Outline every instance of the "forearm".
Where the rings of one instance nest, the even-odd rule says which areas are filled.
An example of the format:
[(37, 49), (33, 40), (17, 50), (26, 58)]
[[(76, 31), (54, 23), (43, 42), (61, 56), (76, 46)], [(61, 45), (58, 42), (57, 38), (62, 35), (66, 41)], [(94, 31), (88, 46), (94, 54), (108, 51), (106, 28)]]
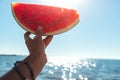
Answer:
[(12, 69), (4, 75), (1, 77), (0, 76), (0, 80), (12, 80), (16, 79), (17, 80), (21, 80), (21, 78), (14, 69), (15, 68)]
[[(45, 53), (44, 55), (40, 55), (38, 52), (38, 54), (30, 55), (23, 60), (23, 62), (27, 62), (30, 66), (32, 69), (34, 76), (35, 79), (37, 76), (41, 71), (47, 60)], [(14, 68), (10, 70), (10, 71), (0, 78), (0, 80), (14, 80), (14, 79), (18, 80), (22, 80), (21, 76), (17, 73), (19, 72), (16, 72), (15, 67)], [(23, 64), (19, 63), (17, 66), (17, 67), (21, 73), (21, 74), (27, 78), (31, 79), (31, 76), (29, 75), (31, 75), (30, 72), (30, 71), (25, 64)]]

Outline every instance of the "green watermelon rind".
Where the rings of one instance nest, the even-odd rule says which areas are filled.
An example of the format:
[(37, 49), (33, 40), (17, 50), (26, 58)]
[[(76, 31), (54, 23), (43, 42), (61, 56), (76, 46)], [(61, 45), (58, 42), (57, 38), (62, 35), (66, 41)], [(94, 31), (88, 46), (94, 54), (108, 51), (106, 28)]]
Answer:
[[(59, 30), (57, 30), (53, 32), (47, 32), (43, 34), (43, 36), (56, 35), (66, 32), (70, 30), (78, 24), (80, 20), (79, 19), (79, 15), (78, 18), (72, 23), (64, 28), (63, 28)], [(35, 34), (35, 31), (33, 31), (24, 26), (17, 18), (15, 15), (15, 13), (13, 9), (13, 6), (16, 5), (16, 2), (13, 2), (11, 3), (12, 13), (17, 23), (25, 30), (31, 33)]]

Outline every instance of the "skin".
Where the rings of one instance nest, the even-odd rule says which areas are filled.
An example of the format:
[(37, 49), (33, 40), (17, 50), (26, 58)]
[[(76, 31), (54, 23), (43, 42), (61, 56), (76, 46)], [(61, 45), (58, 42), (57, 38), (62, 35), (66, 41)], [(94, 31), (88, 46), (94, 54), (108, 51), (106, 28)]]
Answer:
[[(47, 58), (45, 52), (46, 47), (48, 46), (51, 41), (53, 37), (54, 36), (48, 36), (44, 39), (42, 39), (42, 28), (40, 27), (39, 26), (36, 32), (35, 36), (32, 40), (29, 36), (31, 35), (29, 34), (31, 33), (27, 32), (24, 34), (25, 42), (30, 54), (23, 60), (21, 61), (24, 61), (28, 63), (32, 69), (33, 71), (34, 77), (35, 79), (42, 70), (47, 61)], [(0, 80), (22, 80), (18, 73), (15, 71), (14, 66), (12, 69), (0, 78)], [(25, 64), (17, 64), (17, 66), (22, 74), (30, 80), (32, 80), (30, 76), (30, 72), (28, 68), (27, 68)]]

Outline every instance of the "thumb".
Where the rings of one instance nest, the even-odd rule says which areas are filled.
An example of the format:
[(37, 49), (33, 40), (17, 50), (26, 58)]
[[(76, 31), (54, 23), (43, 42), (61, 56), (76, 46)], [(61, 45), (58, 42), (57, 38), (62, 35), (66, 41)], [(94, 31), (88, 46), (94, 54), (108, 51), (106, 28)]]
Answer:
[(39, 26), (37, 29), (36, 33), (34, 34), (37, 35), (33, 38), (35, 39), (42, 40), (42, 36), (43, 32), (42, 31), (42, 27)]
[(39, 26), (37, 29), (36, 34), (36, 36), (42, 36), (43, 32), (42, 29), (43, 28)]

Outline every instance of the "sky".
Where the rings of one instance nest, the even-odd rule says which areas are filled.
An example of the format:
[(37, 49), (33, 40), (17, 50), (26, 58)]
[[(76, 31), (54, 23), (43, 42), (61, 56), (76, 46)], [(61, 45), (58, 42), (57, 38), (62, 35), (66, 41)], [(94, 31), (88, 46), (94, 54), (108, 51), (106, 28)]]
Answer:
[(46, 52), (48, 56), (76, 56), (82, 58), (101, 58), (120, 59), (120, 4), (120, 0), (71, 0), (73, 1), (69, 0), (0, 0), (0, 54), (7, 54), (24, 55), (28, 55), (29, 53), (27, 48), (26, 47), (24, 39), (24, 34), (26, 31), (24, 30), (18, 25), (13, 17), (11, 10), (11, 2), (23, 2), (27, 3), (44, 4), (61, 7), (70, 8), (77, 10), (80, 15), (80, 22), (72, 29), (64, 33), (57, 35), (55, 35), (52, 41), (48, 47), (47, 46)]

